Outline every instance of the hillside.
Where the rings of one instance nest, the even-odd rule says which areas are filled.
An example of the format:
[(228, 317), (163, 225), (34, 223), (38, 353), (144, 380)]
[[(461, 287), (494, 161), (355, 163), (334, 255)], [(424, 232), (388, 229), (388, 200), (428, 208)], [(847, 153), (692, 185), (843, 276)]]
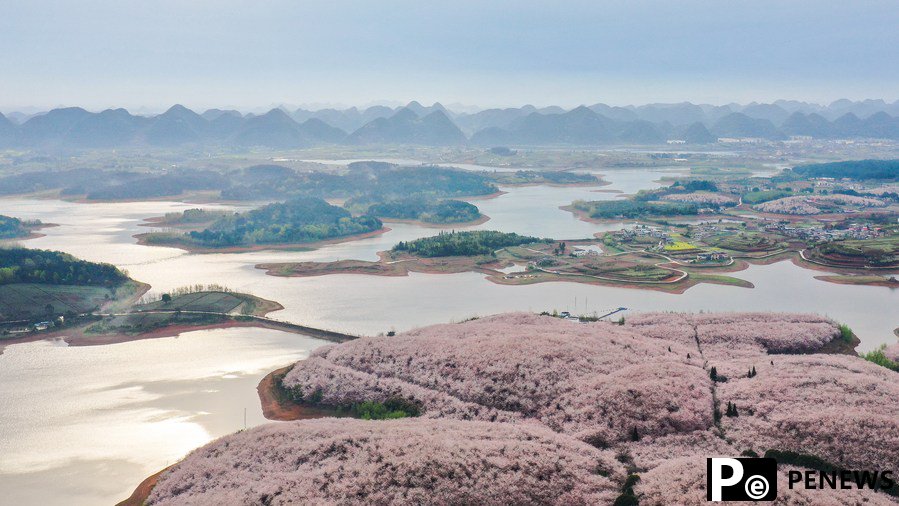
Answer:
[(319, 198), (306, 197), (268, 205), (243, 213), (236, 213), (217, 218), (209, 227), (184, 233), (150, 233), (139, 236), (142, 242), (148, 244), (167, 244), (189, 248), (212, 248), (245, 247), (257, 245), (301, 244), (368, 233), (382, 229), (381, 221), (371, 216), (354, 217), (345, 209), (331, 205)]
[(404, 108), (392, 116), (375, 119), (349, 135), (347, 142), (351, 144), (414, 144), (440, 146), (461, 145), (466, 142), (466, 137), (444, 112), (438, 110), (421, 117), (409, 108)]
[[(175, 504), (179, 501), (210, 502), (234, 493), (242, 502), (323, 501), (359, 501), (397, 504), (422, 499), (491, 504), (610, 504), (705, 504), (703, 462), (708, 454), (739, 456), (747, 453), (778, 455), (780, 480), (800, 462), (895, 471), (899, 441), (890, 436), (899, 429), (899, 378), (896, 373), (856, 357), (823, 353), (830, 345), (843, 339), (835, 322), (813, 315), (759, 313), (739, 314), (641, 314), (629, 317), (625, 326), (602, 322), (584, 324), (546, 316), (520, 313), (486, 317), (458, 324), (435, 325), (390, 337), (364, 338), (318, 349), (277, 381), (284, 394), (303, 405), (335, 408), (401, 402), (417, 406), (415, 419), (374, 421), (329, 418), (264, 426), (227, 437), (197, 450), (162, 475), (147, 504)], [(789, 504), (892, 503), (890, 496), (869, 490), (791, 490), (781, 486), (778, 497)], [(293, 464), (276, 457), (284, 454), (302, 456)], [(325, 468), (333, 479), (316, 478)]]

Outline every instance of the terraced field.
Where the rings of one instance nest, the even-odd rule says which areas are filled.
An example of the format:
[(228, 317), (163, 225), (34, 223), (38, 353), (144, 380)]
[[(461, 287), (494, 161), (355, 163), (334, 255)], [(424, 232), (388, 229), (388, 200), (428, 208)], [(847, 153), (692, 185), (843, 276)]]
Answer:
[(28, 320), (69, 313), (79, 314), (97, 309), (104, 303), (115, 296), (115, 292), (109, 288), (93, 286), (53, 285), (43, 284), (9, 284), (0, 286), (0, 322), (12, 320)]

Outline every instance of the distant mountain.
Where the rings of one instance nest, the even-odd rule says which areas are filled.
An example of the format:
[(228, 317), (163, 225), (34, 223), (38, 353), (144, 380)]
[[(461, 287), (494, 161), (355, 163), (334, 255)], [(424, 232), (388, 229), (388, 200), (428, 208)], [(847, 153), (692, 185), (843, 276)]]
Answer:
[(711, 134), (704, 124), (700, 122), (695, 122), (687, 127), (681, 136), (683, 140), (690, 144), (712, 144), (717, 142), (717, 137)]
[(819, 138), (828, 138), (833, 136), (835, 132), (834, 126), (823, 117), (815, 113), (805, 114), (797, 111), (792, 114), (785, 120), (781, 126), (781, 130), (784, 134), (792, 136), (809, 136)]
[(17, 134), (17, 125), (1, 113), (0, 114), (0, 147), (7, 147), (13, 145)]
[(899, 116), (899, 101), (889, 104), (882, 99), (857, 101), (852, 101), (845, 99), (841, 99), (831, 103), (822, 114), (829, 119), (833, 120), (842, 116), (850, 113), (862, 119), (867, 118), (879, 112), (884, 112), (892, 116)]
[(359, 128), (347, 138), (347, 142), (353, 144), (411, 144), (445, 146), (452, 145), (460, 145), (466, 143), (466, 138), (462, 131), (441, 111), (437, 110), (420, 118), (415, 112), (407, 107), (402, 109), (389, 118), (378, 118)]
[[(211, 120), (207, 129), (208, 134), (211, 139), (229, 139), (237, 133), (243, 126), (248, 121), (238, 113), (234, 114), (227, 112), (218, 115)], [(202, 116), (207, 117), (206, 112)]]
[(687, 125), (696, 122), (706, 121), (707, 119), (702, 107), (688, 102), (674, 104), (650, 104), (637, 107), (633, 110), (639, 119), (655, 123), (668, 122), (674, 125)]
[(477, 133), (471, 138), (474, 143), (485, 145), (512, 144), (550, 144), (595, 145), (605, 144), (615, 140), (614, 125), (612, 121), (594, 112), (584, 105), (568, 112), (553, 114), (543, 114), (535, 112), (513, 123), (508, 130), (492, 128)]
[(863, 127), (863, 136), (868, 137), (890, 139), (895, 139), (899, 138), (899, 118), (895, 118), (882, 111), (873, 114), (862, 121)]
[(764, 119), (769, 121), (776, 125), (780, 125), (790, 116), (790, 112), (775, 104), (764, 104), (752, 103), (743, 108), (741, 113), (752, 118), (759, 119)]
[(748, 138), (781, 139), (785, 137), (774, 125), (770, 120), (753, 118), (741, 113), (732, 113), (717, 121), (711, 130), (717, 137), (734, 138)]
[(614, 107), (599, 103), (589, 107), (591, 110), (601, 115), (614, 120), (623, 121), (633, 121), (641, 119), (637, 113), (631, 109), (620, 107)]
[(276, 108), (263, 115), (248, 118), (231, 139), (234, 144), (245, 146), (262, 146), (276, 148), (300, 148), (325, 143), (338, 143), (346, 137), (346, 133), (339, 129), (332, 127), (317, 119), (310, 119), (299, 125), (288, 116), (283, 110)]
[(438, 102), (429, 107), (425, 107), (416, 101), (412, 101), (404, 107), (411, 110), (418, 116), (422, 118), (434, 112), (438, 111), (444, 113), (448, 117), (452, 115)]
[(114, 147), (129, 143), (136, 133), (152, 120), (145, 118), (131, 115), (127, 110), (121, 109), (109, 109), (97, 114), (90, 114), (74, 125), (63, 137), (66, 144), (82, 147)]
[(233, 110), (209, 109), (201, 114), (201, 117), (208, 121), (212, 122), (221, 117), (225, 115), (232, 116), (238, 118), (242, 118), (243, 116), (239, 111)]
[(665, 143), (666, 137), (662, 132), (660, 127), (648, 121), (642, 120), (635, 120), (637, 121), (626, 122), (623, 127), (617, 135), (619, 140), (627, 144), (660, 144)]
[(507, 129), (493, 127), (479, 131), (472, 138), (473, 143), (481, 145), (573, 145), (638, 144), (657, 144), (664, 143), (666, 139), (666, 131), (671, 129), (665, 124), (654, 124), (645, 120), (625, 121), (617, 121), (597, 113), (591, 108), (581, 106), (570, 111), (557, 114), (542, 114), (535, 112), (519, 120), (514, 121)]
[(162, 114), (153, 118), (149, 127), (144, 133), (145, 140), (150, 144), (161, 146), (169, 146), (187, 143), (193, 143), (201, 141), (206, 135), (209, 122), (197, 113), (181, 105), (175, 105)]
[(26, 146), (47, 145), (56, 145), (64, 142), (65, 137), (73, 127), (90, 116), (89, 112), (81, 108), (73, 107), (52, 110), (45, 114), (31, 118), (20, 127), (18, 139), (19, 143)]
[(899, 103), (880, 100), (853, 101), (842, 99), (827, 105), (785, 100), (769, 103), (713, 105), (688, 103), (612, 106), (602, 103), (566, 110), (558, 106), (491, 109), (475, 112), (452, 112), (438, 102), (428, 107), (414, 101), (398, 109), (378, 105), (362, 110), (356, 108), (285, 111), (277, 108), (263, 115), (245, 114), (233, 110), (211, 109), (199, 114), (179, 104), (156, 116), (135, 115), (123, 109), (109, 109), (96, 114), (77, 107), (60, 108), (32, 116), (12, 112), (22, 123), (0, 114), (0, 147), (53, 149), (108, 148), (135, 146), (225, 145), (294, 148), (346, 142), (356, 144), (411, 144), (440, 146), (463, 145), (469, 136), (475, 145), (556, 145), (659, 144), (668, 139), (682, 139), (690, 143), (702, 144), (714, 142), (720, 137), (784, 139), (788, 136), (809, 136), (815, 138), (879, 138), (899, 140)]
[(455, 122), (462, 130), (470, 135), (478, 131), (490, 128), (499, 128), (504, 129), (509, 127), (513, 122), (537, 111), (533, 106), (525, 106), (520, 108), (490, 109), (478, 112), (474, 114), (461, 115), (455, 118)]

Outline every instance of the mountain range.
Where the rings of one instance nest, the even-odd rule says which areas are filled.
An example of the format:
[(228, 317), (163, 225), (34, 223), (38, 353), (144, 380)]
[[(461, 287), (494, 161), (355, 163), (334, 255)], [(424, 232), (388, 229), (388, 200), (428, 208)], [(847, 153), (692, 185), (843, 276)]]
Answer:
[(156, 116), (135, 115), (122, 108), (93, 113), (79, 107), (59, 108), (39, 115), (0, 114), (0, 148), (110, 148), (134, 146), (169, 147), (186, 145), (255, 146), (284, 149), (333, 144), (369, 145), (384, 144), (405, 144), (437, 146), (479, 145), (483, 146), (574, 145), (658, 145), (674, 139), (691, 144), (710, 144), (721, 138), (753, 138), (782, 140), (795, 136), (829, 139), (873, 138), (899, 140), (899, 102), (838, 100), (826, 106), (795, 101), (717, 106), (691, 103), (655, 104), (622, 107), (597, 104), (567, 110), (556, 106), (539, 109), (529, 104), (520, 108), (488, 109), (473, 113), (456, 113), (437, 103), (427, 107), (414, 101), (402, 107), (375, 106), (362, 110), (355, 108), (287, 111), (278, 107), (260, 116), (232, 110), (211, 109), (199, 114), (179, 104)]

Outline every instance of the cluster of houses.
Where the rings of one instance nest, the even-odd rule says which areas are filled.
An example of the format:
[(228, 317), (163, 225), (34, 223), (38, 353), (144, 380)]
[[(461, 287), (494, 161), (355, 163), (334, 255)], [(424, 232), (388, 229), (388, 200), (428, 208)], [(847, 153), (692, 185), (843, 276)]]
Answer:
[(726, 253), (718, 251), (714, 251), (712, 252), (703, 252), (696, 255), (695, 259), (690, 262), (694, 263), (705, 263), (730, 262), (730, 256)]
[(835, 240), (854, 239), (870, 239), (884, 236), (884, 229), (866, 224), (853, 224), (844, 229), (826, 229), (822, 227), (796, 227), (785, 224), (779, 223), (766, 226), (766, 231), (797, 238), (808, 241), (821, 242), (827, 242)]
[(660, 239), (667, 239), (669, 235), (658, 228), (644, 225), (636, 225), (638, 226), (628, 229), (622, 229), (614, 232), (612, 236), (621, 241), (626, 242), (638, 237), (650, 237)]
[(33, 332), (45, 331), (55, 327), (60, 327), (64, 325), (65, 321), (64, 316), (60, 315), (53, 321), (41, 321), (32, 323), (25, 326), (12, 328), (8, 328), (3, 332), (8, 335), (14, 335), (27, 334)]

